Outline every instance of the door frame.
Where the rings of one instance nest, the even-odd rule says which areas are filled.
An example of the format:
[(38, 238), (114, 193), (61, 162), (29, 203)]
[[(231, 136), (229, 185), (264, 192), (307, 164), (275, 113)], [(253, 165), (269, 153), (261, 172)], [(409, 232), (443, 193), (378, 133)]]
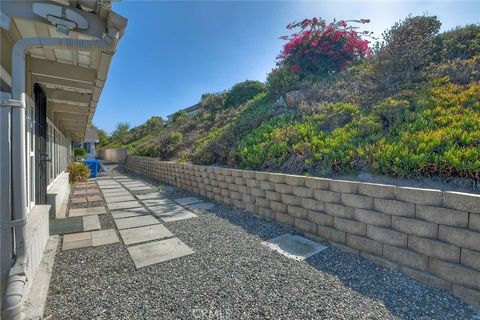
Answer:
[(47, 204), (47, 199), (48, 174), (47, 165), (48, 157), (47, 150), (48, 136), (47, 113), (47, 100), (44, 92), (40, 85), (37, 82), (34, 86), (35, 117), (35, 126), (34, 130), (35, 134), (35, 150), (34, 148), (35, 156), (35, 204)]

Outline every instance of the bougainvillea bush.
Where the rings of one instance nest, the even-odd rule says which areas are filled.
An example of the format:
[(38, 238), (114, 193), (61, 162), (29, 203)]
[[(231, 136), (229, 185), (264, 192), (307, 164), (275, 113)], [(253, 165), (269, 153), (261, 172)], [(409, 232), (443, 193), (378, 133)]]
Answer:
[(364, 38), (371, 37), (372, 33), (368, 31), (359, 31), (359, 25), (369, 23), (369, 19), (353, 20), (344, 21), (346, 20), (334, 21), (328, 24), (324, 19), (318, 18), (306, 19), (297, 23), (291, 23), (286, 28), (290, 30), (299, 30), (289, 35), (283, 36), (280, 38), (287, 41), (277, 59), (278, 66), (286, 66), (293, 72), (300, 75), (306, 75), (310, 74), (323, 76), (327, 74), (345, 69), (352, 62), (363, 58), (372, 54), (372, 52), (369, 46), (369, 41)]

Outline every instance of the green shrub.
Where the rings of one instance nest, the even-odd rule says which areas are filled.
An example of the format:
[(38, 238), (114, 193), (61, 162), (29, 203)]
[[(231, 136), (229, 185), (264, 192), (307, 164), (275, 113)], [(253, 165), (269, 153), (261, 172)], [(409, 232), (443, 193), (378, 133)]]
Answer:
[(176, 112), (171, 116), (171, 122), (174, 123), (178, 121), (180, 119), (187, 117), (187, 112), (185, 110), (181, 110)]
[(287, 67), (279, 67), (279, 68), (272, 70), (272, 72), (267, 75), (266, 86), (269, 93), (274, 97), (282, 95), (290, 91), (298, 89), (300, 79), (298, 75), (294, 73)]
[(409, 16), (404, 20), (397, 23), (387, 31), (383, 33), (384, 40), (378, 44), (375, 49), (376, 53), (375, 60), (377, 77), (381, 78), (386, 90), (394, 90), (411, 82), (416, 80), (419, 70), (430, 63), (433, 59), (433, 47), (434, 37), (439, 31), (441, 24), (436, 16)]
[(80, 148), (74, 148), (74, 156), (77, 157), (84, 157), (87, 153), (86, 149), (82, 147), (78, 147)]
[(180, 132), (174, 132), (173, 134), (172, 132), (170, 139), (173, 144), (175, 144), (179, 142), (183, 139), (183, 134)]
[(78, 182), (86, 182), (90, 176), (90, 170), (88, 166), (82, 162), (73, 162), (69, 164), (68, 163), (67, 170), (69, 173), (69, 179), (70, 183), (74, 184)]
[(457, 27), (456, 29), (439, 34), (435, 39), (434, 44), (434, 59), (438, 62), (460, 59), (469, 59), (480, 54), (480, 25), (469, 25), (462, 27)]
[(242, 104), (253, 98), (259, 94), (266, 91), (266, 86), (262, 82), (248, 80), (243, 82), (235, 84), (231, 89), (227, 92), (225, 100), (225, 106), (230, 107), (237, 106)]

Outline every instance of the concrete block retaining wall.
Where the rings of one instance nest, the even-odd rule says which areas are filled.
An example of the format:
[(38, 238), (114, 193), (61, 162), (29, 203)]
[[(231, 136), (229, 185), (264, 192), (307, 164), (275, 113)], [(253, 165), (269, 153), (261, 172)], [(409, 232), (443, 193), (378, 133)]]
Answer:
[(293, 226), (300, 232), (313, 239), (322, 238), (336, 246), (359, 255), (381, 266), (398, 270), (415, 279), (433, 286), (450, 290), (457, 296), (480, 308), (480, 195), (366, 183), (272, 173), (163, 162), (154, 158), (127, 156), (126, 168), (135, 173), (188, 190), (214, 200), (241, 208), (266, 218)]

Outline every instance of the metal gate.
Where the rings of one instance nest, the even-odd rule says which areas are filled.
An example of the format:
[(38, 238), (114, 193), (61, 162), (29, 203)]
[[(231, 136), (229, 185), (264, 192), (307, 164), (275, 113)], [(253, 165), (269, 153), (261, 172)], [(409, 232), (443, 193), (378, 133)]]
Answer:
[(39, 84), (35, 84), (34, 88), (35, 102), (35, 164), (36, 168), (35, 173), (35, 204), (47, 204), (47, 184), (48, 180), (47, 173), (47, 161), (49, 161), (47, 151), (47, 134), (46, 101), (46, 97)]

